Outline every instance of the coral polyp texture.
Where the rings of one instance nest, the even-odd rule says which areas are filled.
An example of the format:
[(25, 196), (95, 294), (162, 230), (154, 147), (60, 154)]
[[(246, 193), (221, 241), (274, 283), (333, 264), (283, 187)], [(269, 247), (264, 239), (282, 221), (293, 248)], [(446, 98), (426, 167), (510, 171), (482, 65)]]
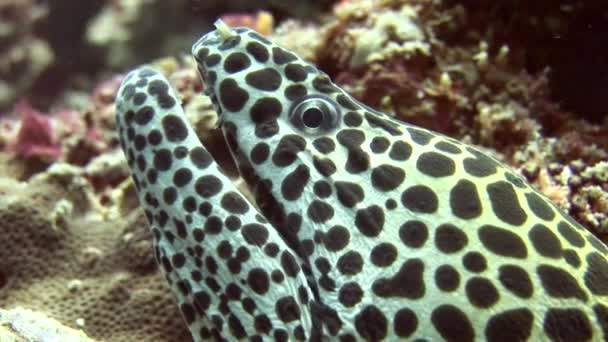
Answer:
[[(338, 338), (342, 340), (391, 340), (399, 338), (470, 341), (477, 340), (608, 340), (608, 247), (501, 162), (475, 148), (455, 139), (397, 120), (354, 99), (316, 67), (248, 28), (231, 28), (218, 19), (215, 30), (206, 34), (191, 48), (206, 90), (219, 116), (219, 124), (242, 176), (253, 191), (257, 207), (243, 196), (199, 141), (167, 79), (150, 67), (137, 68), (125, 78), (117, 95), (117, 131), (139, 198), (154, 237), (154, 251), (194, 339), (316, 340)], [(412, 21), (405, 28), (415, 40), (422, 37)], [(380, 30), (404, 21), (398, 16), (380, 25)], [(355, 53), (357, 65), (371, 61)]]
[[(604, 66), (597, 65), (604, 55), (601, 10), (593, 2), (573, 1), (559, 7), (543, 2), (530, 6), (492, 2), (405, 0), (340, 0), (329, 14), (316, 11), (321, 2), (263, 0), (269, 13), (257, 11), (253, 1), (222, 0), (223, 11), (213, 2), (119, 0), (107, 2), (23, 1), (11, 0), (0, 4), (0, 232), (0, 340), (188, 341), (258, 335), (273, 340), (309, 338), (390, 340), (394, 337), (464, 340), (470, 337), (509, 340), (601, 340), (606, 328), (606, 256), (601, 245), (587, 231), (608, 242), (608, 120), (601, 121)], [(194, 57), (183, 54), (201, 34), (211, 29), (210, 16), (260, 31), (260, 35), (224, 26), (197, 43)], [(122, 127), (123, 145), (133, 150), (130, 164), (123, 154), (117, 127)], [(148, 62), (152, 71), (115, 74)], [(123, 103), (116, 123), (115, 101)], [(149, 124), (140, 124), (152, 109)]]

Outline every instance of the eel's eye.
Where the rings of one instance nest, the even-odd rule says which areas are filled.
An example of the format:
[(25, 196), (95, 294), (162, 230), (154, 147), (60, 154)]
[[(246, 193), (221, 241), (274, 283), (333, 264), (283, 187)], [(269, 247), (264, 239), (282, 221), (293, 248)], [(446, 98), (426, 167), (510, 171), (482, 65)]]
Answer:
[(309, 97), (303, 99), (294, 105), (290, 113), (290, 120), (295, 126), (304, 131), (311, 133), (315, 133), (321, 131), (331, 130), (337, 125), (339, 117), (339, 113), (336, 106), (331, 100), (321, 97)]

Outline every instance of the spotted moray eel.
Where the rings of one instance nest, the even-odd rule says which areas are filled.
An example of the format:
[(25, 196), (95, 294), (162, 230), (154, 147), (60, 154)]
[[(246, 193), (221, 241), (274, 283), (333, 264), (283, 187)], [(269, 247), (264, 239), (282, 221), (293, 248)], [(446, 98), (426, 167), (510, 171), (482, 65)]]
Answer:
[(330, 81), (328, 76), (294, 54), (247, 28), (230, 28), (218, 21), (215, 29), (195, 43), (192, 50), (207, 93), (219, 115), (224, 136), (242, 175), (254, 193), (256, 204), (248, 202), (200, 143), (166, 78), (147, 66), (134, 70), (123, 81), (117, 99), (117, 128), (137, 192), (154, 237), (155, 255), (173, 292), (194, 340), (334, 340), (503, 341), (542, 340), (565, 341), (608, 340), (608, 248), (502, 163), (474, 148), (446, 136), (404, 123), (363, 105)]

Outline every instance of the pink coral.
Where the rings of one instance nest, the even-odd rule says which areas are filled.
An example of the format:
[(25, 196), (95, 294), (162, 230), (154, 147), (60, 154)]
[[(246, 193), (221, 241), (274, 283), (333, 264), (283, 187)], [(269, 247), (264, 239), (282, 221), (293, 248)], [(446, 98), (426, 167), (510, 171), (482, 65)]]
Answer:
[(23, 100), (15, 105), (14, 111), (20, 115), (21, 119), (21, 125), (16, 135), (13, 140), (8, 143), (7, 150), (25, 158), (36, 158), (48, 161), (52, 161), (58, 159), (61, 154), (61, 146), (57, 141), (51, 120), (48, 116), (35, 110), (32, 106)]

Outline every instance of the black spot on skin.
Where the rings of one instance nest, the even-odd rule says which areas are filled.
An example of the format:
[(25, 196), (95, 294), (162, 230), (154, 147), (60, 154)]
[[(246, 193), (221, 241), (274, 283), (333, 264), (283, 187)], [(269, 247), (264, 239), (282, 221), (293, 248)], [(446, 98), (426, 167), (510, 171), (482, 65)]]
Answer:
[(362, 271), (363, 263), (363, 259), (359, 253), (355, 251), (349, 251), (340, 257), (337, 262), (337, 267), (340, 272), (345, 275), (355, 275)]
[(359, 127), (362, 123), (362, 117), (359, 113), (351, 111), (346, 113), (343, 118), (344, 124), (349, 127)]
[(313, 192), (320, 198), (325, 198), (329, 197), (332, 193), (332, 189), (329, 183), (323, 180), (318, 180), (320, 181), (315, 182), (313, 188)]
[(287, 251), (283, 251), (282, 255), (281, 256), (281, 265), (285, 274), (290, 277), (296, 277), (300, 270), (300, 268), (292, 254)]
[(563, 256), (565, 261), (570, 265), (575, 268), (579, 268), (581, 264), (581, 260), (577, 253), (573, 250), (569, 249), (565, 250), (564, 249)]
[(481, 253), (477, 252), (468, 252), (463, 259), (463, 264), (467, 270), (471, 272), (478, 273), (485, 271), (487, 267), (487, 262), (485, 257)]
[(190, 160), (197, 168), (202, 170), (207, 168), (211, 164), (213, 160), (211, 156), (203, 147), (197, 146), (190, 150)]
[(161, 149), (157, 151), (156, 150), (153, 161), (154, 167), (159, 171), (166, 171), (170, 169), (172, 164), (172, 156), (171, 152), (167, 149)]
[(280, 87), (282, 78), (280, 74), (273, 68), (265, 68), (252, 72), (248, 73), (245, 79), (246, 83), (252, 87), (260, 90), (267, 91), (275, 91)]
[(579, 286), (578, 282), (574, 277), (564, 270), (550, 265), (542, 265), (537, 268), (537, 273), (546, 292), (551, 296), (557, 298), (577, 298), (586, 301), (587, 297), (584, 291)]
[(340, 91), (339, 90), (331, 81), (327, 76), (326, 76), (321, 75), (314, 78), (312, 84), (314, 89), (318, 91), (326, 94), (330, 94), (336, 92)]
[(466, 158), (463, 162), (463, 166), (466, 172), (471, 175), (477, 177), (485, 177), (496, 173), (497, 169), (497, 164), (494, 160), (478, 151), (470, 148), (466, 148), (469, 152), (475, 155), (475, 158)]
[(251, 161), (255, 164), (261, 164), (267, 160), (270, 152), (269, 145), (265, 143), (259, 143), (255, 145), (255, 146), (251, 151), (250, 157)]
[(286, 50), (279, 47), (273, 47), (272, 50), (273, 61), (277, 64), (281, 65), (282, 64), (290, 63), (297, 60), (297, 57), (292, 53)]
[(255, 293), (263, 295), (267, 293), (269, 288), (269, 278), (267, 273), (264, 269), (260, 268), (254, 268), (249, 271), (247, 278), (248, 285)]
[(279, 319), (285, 323), (291, 322), (300, 318), (300, 311), (299, 306), (293, 297), (289, 296), (281, 298), (276, 302), (275, 306), (275, 310)]
[(371, 178), (372, 184), (375, 188), (381, 191), (390, 191), (400, 186), (405, 178), (405, 172), (400, 168), (387, 164), (382, 164), (372, 170)]
[(230, 213), (237, 214), (242, 214), (246, 213), (249, 209), (249, 205), (243, 198), (241, 194), (231, 191), (224, 194), (221, 200), (221, 205), (224, 209)]
[(359, 209), (356, 214), (355, 221), (355, 225), (362, 234), (368, 237), (374, 237), (379, 235), (383, 228), (385, 219), (384, 212), (382, 208), (376, 205), (372, 205), (364, 209)]
[(296, 167), (296, 169), (286, 176), (281, 185), (281, 193), (285, 199), (291, 201), (299, 199), (303, 193), (308, 183), (310, 178), (310, 174), (309, 169), (306, 165), (301, 164)]
[(365, 171), (369, 166), (369, 156), (359, 146), (365, 141), (365, 135), (362, 131), (354, 129), (344, 129), (337, 134), (337, 139), (340, 144), (347, 148), (348, 152), (348, 155), (345, 167), (349, 173), (359, 173)]
[(462, 153), (462, 150), (457, 146), (453, 144), (446, 141), (440, 141), (435, 144), (435, 147), (440, 151), (452, 154), (458, 154)]
[(181, 253), (177, 253), (173, 255), (171, 259), (173, 267), (176, 268), (180, 268), (184, 266), (185, 264), (186, 259), (184, 255)]
[(436, 152), (425, 152), (418, 157), (416, 165), (418, 170), (423, 173), (432, 177), (441, 177), (450, 176), (454, 174), (455, 170), (455, 164), (453, 160), (443, 155)]
[(161, 95), (166, 95), (169, 89), (167, 83), (161, 80), (155, 80), (151, 82), (150, 82), (147, 90), (150, 94), (158, 96)]
[(579, 248), (585, 246), (585, 241), (581, 235), (581, 234), (574, 230), (571, 225), (563, 221), (558, 223), (558, 230), (561, 235), (572, 245)]
[(346, 207), (351, 208), (353, 207), (364, 199), (364, 193), (362, 188), (358, 184), (349, 182), (336, 181), (334, 184), (336, 188), (338, 200)]
[(162, 135), (159, 130), (153, 129), (155, 130), (151, 130), (147, 137), (148, 141), (150, 144), (155, 146), (161, 143), (163, 138)]
[(399, 235), (401, 240), (406, 246), (414, 248), (418, 248), (422, 247), (428, 238), (428, 229), (426, 225), (422, 222), (417, 220), (411, 220), (406, 222), (400, 227), (399, 231)]
[(208, 216), (206, 223), (205, 221), (204, 231), (208, 234), (218, 234), (221, 232), (223, 224), (222, 220), (218, 218), (220, 217), (214, 216)]
[(191, 305), (187, 303), (183, 303), (181, 304), (180, 305), (180, 309), (187, 324), (189, 325), (193, 323), (195, 319), (195, 311), (192, 305)]
[(398, 254), (396, 247), (390, 243), (380, 243), (373, 248), (370, 254), (370, 261), (375, 265), (379, 267), (387, 267), (391, 265), (396, 259)]
[(522, 189), (527, 187), (526, 186), (525, 181), (521, 178), (512, 173), (513, 172), (506, 171), (504, 174), (506, 180), (508, 181), (515, 186)]
[(494, 305), (498, 301), (499, 297), (498, 291), (492, 283), (487, 279), (480, 277), (473, 277), (466, 283), (465, 288), (467, 297), (472, 304), (477, 307), (482, 308), (488, 308)]
[(184, 209), (185, 210), (190, 213), (195, 211), (197, 205), (195, 197), (189, 196), (183, 200), (182, 205)]
[(266, 45), (271, 45), (271, 42), (267, 39), (264, 37), (253, 31), (249, 31), (248, 34), (250, 37)]
[(397, 202), (393, 199), (387, 199), (385, 202), (385, 207), (390, 210), (392, 210), (396, 209), (397, 205)]
[(459, 251), (467, 245), (468, 241), (467, 235), (459, 228), (451, 224), (444, 224), (436, 228), (435, 233), (435, 244), (440, 251), (447, 254), (455, 253)]
[(529, 238), (533, 245), (536, 251), (541, 255), (545, 257), (556, 258), (561, 258), (563, 253), (561, 243), (557, 237), (550, 229), (545, 226), (541, 224), (536, 224), (529, 232)]
[(365, 151), (358, 147), (354, 149), (349, 150), (346, 163), (345, 162), (345, 167), (346, 171), (352, 174), (355, 174), (363, 172), (369, 168), (370, 161), (369, 160), (369, 155)]
[(431, 320), (435, 328), (444, 339), (450, 341), (473, 341), (475, 334), (471, 323), (466, 314), (456, 307), (448, 304), (437, 307), (431, 314)]
[(282, 105), (276, 98), (272, 97), (264, 97), (257, 100), (251, 108), (250, 111), (252, 121), (257, 124), (268, 122), (275, 120), (280, 116), (282, 109)]
[(507, 223), (518, 226), (523, 224), (527, 220), (527, 215), (520, 205), (517, 195), (512, 185), (505, 181), (497, 181), (499, 182), (492, 183), (487, 186), (487, 191), (494, 213), (498, 218)]
[(203, 197), (208, 198), (213, 196), (217, 194), (221, 191), (223, 185), (220, 179), (215, 176), (211, 175), (206, 175), (198, 178), (195, 183), (195, 189), (198, 194)]
[(262, 63), (267, 61), (269, 57), (269, 53), (267, 49), (262, 44), (255, 42), (251, 42), (247, 44), (246, 49), (248, 53), (254, 57), (257, 61)]
[(313, 160), (313, 164), (316, 170), (322, 175), (326, 177), (328, 177), (332, 175), (336, 172), (337, 169), (335, 165), (331, 159), (327, 158), (319, 158), (315, 156)]
[(343, 94), (341, 94), (337, 96), (337, 102), (342, 106), (349, 110), (356, 110), (360, 108), (347, 96)]
[(531, 311), (525, 308), (504, 311), (491, 317), (488, 321), (485, 330), (485, 336), (487, 341), (496, 342), (527, 341), (531, 334), (534, 317)]
[(396, 311), (393, 321), (393, 329), (396, 335), (402, 338), (407, 338), (416, 331), (418, 324), (418, 319), (416, 315), (412, 310), (405, 308)]
[(509, 230), (489, 225), (483, 225), (478, 231), (479, 238), (484, 246), (490, 251), (498, 255), (522, 259), (527, 257), (527, 249), (525, 244), (521, 237)]
[(393, 160), (398, 161), (403, 161), (407, 160), (411, 156), (412, 150), (412, 149), (411, 145), (410, 145), (405, 142), (401, 141), (397, 141), (392, 144), (391, 149), (389, 153), (389, 157)]
[(208, 308), (210, 304), (211, 300), (209, 295), (206, 292), (202, 291), (198, 291), (193, 294), (194, 302), (195, 305), (197, 309), (201, 312), (205, 312)]
[(529, 192), (531, 193), (526, 193), (526, 199), (529, 207), (536, 216), (544, 220), (549, 221), (553, 220), (555, 216), (555, 212), (552, 210), (550, 205), (537, 194), (533, 192)]
[(308, 217), (315, 223), (323, 223), (332, 218), (334, 214), (334, 210), (332, 206), (325, 202), (319, 200), (315, 200), (308, 206), (307, 213)]
[(247, 334), (239, 319), (233, 314), (230, 314), (228, 318), (228, 326), (230, 330), (232, 336), (238, 339), (242, 339), (248, 336), (247, 335)]
[[(146, 139), (143, 135), (137, 134), (134, 139), (134, 144), (135, 148), (137, 151), (141, 151), (145, 148), (146, 144), (147, 144)], [(140, 158), (138, 157), (144, 158), (141, 155), (137, 157)]]
[(174, 155), (177, 159), (181, 159), (185, 158), (188, 154), (188, 148), (187, 148), (184, 146), (178, 146), (174, 149), (173, 153)]
[(341, 287), (338, 294), (338, 299), (343, 306), (348, 307), (352, 307), (359, 303), (363, 296), (363, 292), (360, 286), (357, 282), (348, 282)]
[(219, 97), (222, 104), (228, 111), (237, 112), (243, 109), (245, 104), (249, 98), (247, 91), (238, 86), (238, 83), (233, 79), (228, 78), (223, 80), (220, 84), (219, 89)]
[(427, 145), (433, 137), (433, 136), (434, 135), (427, 131), (419, 129), (408, 127), (407, 130), (410, 135), (411, 139), (416, 143), (420, 145)]
[(218, 64), (221, 60), (221, 56), (219, 54), (213, 53), (215, 54), (208, 55), (205, 59), (205, 65), (208, 67), (212, 67)]
[(543, 324), (543, 328), (546, 334), (554, 341), (586, 341), (592, 338), (592, 328), (586, 314), (578, 309), (563, 309), (551, 308), (546, 312)]
[(154, 110), (152, 107), (148, 106), (144, 106), (138, 110), (137, 111), (134, 116), (134, 120), (137, 124), (142, 125), (142, 126), (147, 124), (151, 121), (154, 116)]
[(401, 201), (404, 207), (414, 212), (427, 213), (433, 213), (437, 210), (438, 206), (438, 200), (437, 196), (434, 191), (430, 188), (424, 185), (417, 185), (411, 187), (404, 191), (401, 197)]
[(196, 53), (195, 55), (195, 59), (196, 59), (198, 63), (202, 63), (208, 55), (210, 51), (208, 48), (199, 48)]
[(377, 127), (383, 130), (387, 133), (393, 136), (397, 136), (401, 135), (401, 131), (398, 129), (398, 125), (388, 120), (368, 112), (363, 115), (371, 127)]
[(289, 64), (284, 68), (285, 75), (288, 79), (294, 82), (299, 82), (304, 81), (307, 77), (307, 73), (306, 69), (302, 66), (298, 64)]
[(600, 304), (598, 304), (593, 307), (593, 309), (596, 315), (597, 321), (601, 327), (604, 334), (604, 336), (608, 336), (608, 307), (605, 307), (607, 306)]
[(273, 327), (272, 323), (268, 317), (264, 314), (259, 314), (261, 315), (257, 315), (254, 319), (254, 325), (256, 329), (256, 331), (264, 334), (268, 334), (272, 328)]
[(255, 126), (255, 136), (259, 138), (263, 139), (271, 137), (275, 135), (279, 132), (279, 129), (278, 122), (275, 120), (271, 121), (267, 122), (261, 123)]
[(371, 341), (380, 341), (386, 337), (388, 330), (388, 321), (386, 317), (379, 308), (373, 305), (368, 305), (355, 316), (355, 327), (359, 335), (366, 340)]
[(335, 148), (335, 144), (333, 140), (333, 139), (326, 137), (322, 137), (318, 138), (313, 141), (313, 145), (320, 153), (327, 154), (333, 152)]
[(327, 250), (334, 252), (340, 251), (348, 245), (350, 239), (350, 235), (349, 230), (342, 226), (334, 226), (328, 230), (326, 234), (324, 234), (322, 240), (324, 245)]
[(238, 35), (234, 35), (222, 41), (222, 43), (218, 46), (218, 50), (223, 51), (234, 48), (236, 46), (240, 43), (241, 39), (242, 38)]
[(390, 145), (390, 141), (387, 139), (383, 137), (374, 137), (370, 143), (370, 148), (373, 153), (377, 153), (378, 154), (382, 153), (386, 151)]
[(252, 64), (249, 58), (246, 54), (239, 52), (233, 52), (225, 59), (224, 64), (224, 70), (228, 73), (232, 74), (243, 70), (247, 68)]
[(402, 298), (417, 299), (423, 297), (425, 292), (425, 284), (423, 279), (424, 263), (419, 259), (409, 259), (403, 263), (398, 271), (390, 278), (379, 278), (373, 282), (372, 287), (373, 292), (378, 296), (385, 298), (396, 297)]
[(156, 100), (158, 104), (161, 108), (168, 109), (172, 108), (175, 104), (175, 98), (167, 94), (163, 95), (161, 95), (156, 98)]
[(207, 202), (204, 202), (199, 205), (199, 209), (198, 210), (200, 214), (206, 217), (210, 215), (212, 210), (212, 208), (211, 204)]
[(285, 88), (285, 97), (290, 100), (293, 101), (299, 100), (307, 95), (307, 90), (305, 86), (298, 84), (294, 84), (296, 85), (291, 85)]
[(218, 245), (216, 250), (219, 257), (223, 259), (227, 259), (231, 257), (233, 251), (232, 250), (232, 245), (226, 240), (222, 240)]
[(294, 162), (297, 157), (297, 153), (304, 151), (306, 145), (306, 141), (301, 136), (292, 134), (283, 136), (279, 142), (272, 156), (272, 160), (275, 165), (281, 167), (288, 166)]
[(242, 227), (241, 232), (246, 242), (252, 245), (263, 246), (266, 242), (268, 238), (269, 234), (267, 229), (262, 225), (255, 223), (250, 223), (252, 224), (247, 224)]
[(140, 72), (139, 70), (138, 76), (144, 78), (152, 76), (156, 74), (156, 73), (153, 69), (147, 68), (142, 68)]
[(187, 168), (180, 168), (174, 173), (173, 182), (175, 186), (180, 187), (187, 185), (191, 180), (192, 178), (192, 172)]
[(478, 217), (482, 212), (482, 207), (476, 186), (473, 182), (462, 178), (450, 191), (450, 206), (453, 214), (458, 217), (464, 219), (470, 219)]
[(584, 281), (586, 286), (594, 295), (603, 296), (608, 295), (608, 264), (605, 258), (600, 254), (596, 252), (593, 252), (587, 255), (587, 270), (584, 276)]

